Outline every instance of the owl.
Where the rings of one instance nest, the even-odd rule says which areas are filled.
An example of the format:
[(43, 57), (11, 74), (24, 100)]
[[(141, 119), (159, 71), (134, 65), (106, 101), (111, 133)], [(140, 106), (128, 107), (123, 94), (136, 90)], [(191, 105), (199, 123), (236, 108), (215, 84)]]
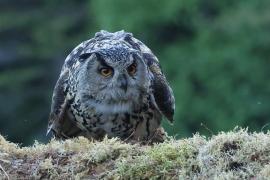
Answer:
[(103, 31), (97, 32), (93, 38), (83, 42), (76, 47), (66, 58), (59, 77), (54, 89), (47, 133), (52, 132), (56, 138), (64, 139), (79, 136), (83, 136), (93, 139), (101, 139), (105, 136), (110, 137), (117, 137), (123, 140), (129, 139), (147, 141), (147, 140), (156, 139), (155, 141), (163, 141), (165, 133), (161, 126), (161, 121), (163, 116), (172, 123), (174, 114), (175, 104), (173, 93), (162, 71), (157, 58), (149, 48), (131, 34), (122, 30), (114, 33)]

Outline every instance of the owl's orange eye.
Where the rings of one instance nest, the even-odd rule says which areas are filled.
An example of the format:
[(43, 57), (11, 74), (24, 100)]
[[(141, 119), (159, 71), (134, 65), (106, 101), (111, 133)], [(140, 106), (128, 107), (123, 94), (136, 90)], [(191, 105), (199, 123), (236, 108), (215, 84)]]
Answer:
[(105, 77), (108, 77), (112, 75), (113, 74), (113, 70), (110, 68), (104, 67), (106, 68), (101, 68), (100, 70), (100, 74)]
[(137, 66), (136, 63), (134, 63), (130, 65), (127, 69), (127, 70), (130, 75), (134, 75), (135, 74), (137, 70)]

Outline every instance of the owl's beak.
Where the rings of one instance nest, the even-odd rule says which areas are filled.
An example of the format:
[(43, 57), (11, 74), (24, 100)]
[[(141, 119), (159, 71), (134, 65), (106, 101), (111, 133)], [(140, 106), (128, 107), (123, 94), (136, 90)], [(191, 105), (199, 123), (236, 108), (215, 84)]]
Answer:
[(120, 85), (120, 88), (124, 90), (126, 93), (127, 89), (127, 78), (125, 74), (124, 74), (120, 76), (119, 79), (120, 83), (119, 81)]

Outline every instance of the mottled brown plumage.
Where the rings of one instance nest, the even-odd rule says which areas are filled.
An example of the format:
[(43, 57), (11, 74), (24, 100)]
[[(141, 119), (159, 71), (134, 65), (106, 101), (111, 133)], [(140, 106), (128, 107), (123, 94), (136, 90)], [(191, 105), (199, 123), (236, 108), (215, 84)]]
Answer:
[(174, 99), (172, 91), (164, 75), (161, 70), (158, 60), (151, 50), (140, 41), (134, 38), (131, 33), (127, 33), (123, 31), (112, 33), (103, 31), (96, 33), (94, 38), (83, 42), (79, 45), (68, 55), (63, 66), (61, 73), (54, 90), (48, 128), (48, 132), (52, 131), (57, 138), (67, 138), (81, 135), (95, 139), (101, 139), (106, 135), (110, 137), (118, 137), (122, 139), (149, 140), (160, 141), (164, 139), (164, 132), (160, 125), (163, 115), (171, 122), (173, 122), (174, 106)]

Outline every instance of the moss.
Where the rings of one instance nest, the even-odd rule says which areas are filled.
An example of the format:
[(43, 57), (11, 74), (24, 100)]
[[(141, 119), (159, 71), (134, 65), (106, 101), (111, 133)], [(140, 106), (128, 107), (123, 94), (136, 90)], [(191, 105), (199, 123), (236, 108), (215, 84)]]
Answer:
[(52, 140), (47, 144), (41, 144), (37, 142), (31, 147), (20, 147), (13, 143), (7, 142), (4, 137), (0, 136), (0, 175), (1, 179), (20, 179), (29, 178), (38, 179), (42, 178), (49, 179), (79, 179), (83, 178), (98, 179), (171, 179), (231, 179), (248, 178), (265, 179), (270, 178), (270, 133), (250, 133), (244, 129), (239, 129), (226, 133), (222, 132), (208, 139), (197, 134), (190, 138), (178, 140), (172, 138), (163, 143), (151, 145), (129, 144), (116, 139), (105, 139), (100, 142), (91, 141), (82, 137), (61, 141)]
[[(186, 176), (198, 170), (198, 163), (196, 158), (198, 153), (198, 148), (201, 143), (205, 141), (202, 137), (195, 136), (195, 137), (188, 139), (181, 140), (175, 141), (177, 140), (172, 139), (163, 143), (145, 147), (138, 152), (138, 153), (122, 159), (115, 164), (116, 168), (110, 175), (120, 177), (124, 179), (129, 178), (133, 179), (137, 177), (150, 178), (148, 177), (163, 178), (170, 176), (177, 177), (182, 174)], [(193, 140), (196, 139), (196, 141)]]

